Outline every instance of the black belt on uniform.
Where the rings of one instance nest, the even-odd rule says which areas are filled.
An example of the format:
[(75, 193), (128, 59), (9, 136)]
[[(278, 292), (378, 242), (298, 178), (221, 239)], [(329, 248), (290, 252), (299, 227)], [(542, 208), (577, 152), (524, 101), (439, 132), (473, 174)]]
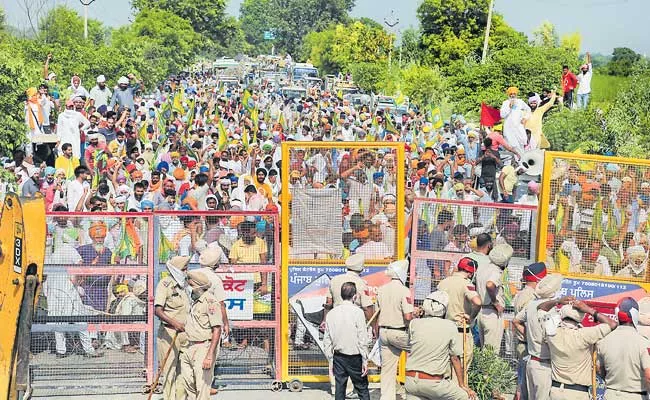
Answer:
[(647, 391), (635, 392), (631, 392), (612, 388), (612, 390), (614, 390), (625, 393), (634, 394), (643, 396), (647, 396), (648, 392)]
[(542, 359), (538, 357), (534, 356), (531, 355), (530, 358), (532, 360), (545, 363), (550, 363), (550, 360), (548, 359)]
[(394, 327), (384, 326), (380, 326), (380, 328), (392, 330), (406, 331), (408, 329), (405, 327)]
[(563, 383), (553, 380), (552, 382), (552, 386), (554, 387), (583, 392), (589, 392), (590, 388), (588, 386), (576, 384), (567, 384)]
[(468, 333), (470, 332), (470, 328), (469, 327), (463, 328), (462, 327), (458, 327), (457, 329), (459, 333)]

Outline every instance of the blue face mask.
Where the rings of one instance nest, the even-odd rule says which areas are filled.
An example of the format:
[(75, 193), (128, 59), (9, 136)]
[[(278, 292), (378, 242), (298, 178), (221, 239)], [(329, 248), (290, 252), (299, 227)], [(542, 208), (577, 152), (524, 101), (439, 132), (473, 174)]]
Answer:
[(149, 117), (154, 118), (155, 116), (155, 111), (153, 110), (149, 110)]

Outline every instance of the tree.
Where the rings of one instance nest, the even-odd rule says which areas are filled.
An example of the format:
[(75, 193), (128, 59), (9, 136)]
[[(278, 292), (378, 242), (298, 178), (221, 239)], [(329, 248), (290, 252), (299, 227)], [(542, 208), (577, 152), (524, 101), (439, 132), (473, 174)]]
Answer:
[(440, 105), (445, 98), (447, 81), (441, 74), (439, 69), (430, 67), (412, 64), (401, 71), (400, 87), (403, 94), (409, 96), (411, 102), (422, 107), (431, 104), (435, 104)]
[[(275, 35), (274, 43), (279, 52), (287, 52), (291, 54), (295, 54), (300, 51), (304, 38), (309, 32), (326, 30), (332, 24), (348, 22), (348, 13), (354, 5), (354, 0), (261, 0), (258, 5), (255, 0), (244, 0), (240, 9), (240, 17), (246, 37), (255, 39), (252, 44), (259, 48), (265, 31), (272, 31)], [(271, 46), (263, 45), (263, 48)]]
[(533, 32), (533, 39), (532, 41), (534, 45), (542, 47), (558, 47), (559, 43), (559, 38), (554, 25), (549, 21), (545, 20)]
[(400, 42), (401, 42), (399, 50), (401, 53), (403, 63), (407, 64), (412, 63), (421, 63), (423, 56), (423, 52), (420, 46), (420, 38), (421, 34), (419, 30), (414, 28), (408, 28), (402, 31)]
[(379, 25), (369, 25), (357, 20), (348, 24), (338, 24), (319, 32), (312, 32), (306, 35), (301, 53), (302, 57), (307, 59), (325, 72), (332, 73), (349, 70), (350, 66), (356, 63), (376, 63), (386, 60), (393, 38)]
[(45, 7), (49, 0), (19, 0), (16, 2), (23, 11), (27, 19), (31, 29), (35, 36), (38, 32), (38, 24)]
[(369, 93), (378, 93), (382, 91), (388, 76), (388, 68), (387, 63), (380, 62), (376, 63), (358, 63), (354, 64), (349, 67), (355, 82), (362, 89)]
[[(421, 47), (426, 50), (426, 62), (431, 65), (439, 65), (444, 69), (457, 60), (462, 60), (468, 57), (475, 58), (481, 55), (488, 13), (489, 0), (477, 0), (473, 1), (461, 0), (424, 0), (418, 8), (417, 13), (422, 32)], [(500, 15), (495, 13), (490, 32), (490, 50), (494, 51), (509, 47), (519, 47), (525, 43), (525, 37), (508, 26)]]
[(600, 146), (608, 147), (613, 145), (610, 141), (601, 123), (602, 116), (595, 109), (583, 110), (572, 110), (564, 108), (558, 112), (551, 112), (544, 121), (543, 128), (545, 135), (551, 144), (551, 149), (557, 151), (564, 151), (571, 152), (579, 148), (584, 151), (591, 150), (595, 150)]
[(613, 52), (612, 58), (608, 66), (610, 74), (614, 75), (623, 76), (629, 76), (633, 72), (633, 68), (636, 63), (641, 59), (641, 56), (629, 48), (624, 47), (622, 48), (615, 48)]
[(582, 40), (582, 35), (578, 32), (573, 32), (575, 33), (566, 34), (561, 37), (560, 42), (560, 47), (569, 51), (577, 56), (580, 52)]

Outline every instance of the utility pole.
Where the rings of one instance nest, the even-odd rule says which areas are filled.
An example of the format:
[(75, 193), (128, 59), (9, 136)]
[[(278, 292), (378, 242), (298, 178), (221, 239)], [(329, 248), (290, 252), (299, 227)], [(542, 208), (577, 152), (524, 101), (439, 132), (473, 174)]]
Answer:
[(481, 62), (485, 64), (488, 50), (489, 37), (491, 28), (491, 24), (494, 2), (494, 0), (490, 0), (490, 2), (486, 27), (484, 43)]
[[(384, 23), (390, 28), (389, 31), (400, 23), (399, 18), (394, 17), (394, 10), (391, 10), (389, 15), (388, 16), (384, 18)], [(388, 61), (389, 69), (391, 68), (391, 64), (392, 52), (393, 44), (392, 35), (391, 37), (390, 46), (389, 50)]]
[(88, 9), (89, 5), (93, 3), (96, 0), (80, 0), (80, 2), (84, 7), (84, 40), (87, 40), (88, 36)]

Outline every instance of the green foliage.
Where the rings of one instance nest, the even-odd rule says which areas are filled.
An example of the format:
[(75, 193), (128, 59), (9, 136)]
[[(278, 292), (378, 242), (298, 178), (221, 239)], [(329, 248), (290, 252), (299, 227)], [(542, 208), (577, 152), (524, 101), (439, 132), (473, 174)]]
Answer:
[(411, 102), (423, 106), (430, 104), (434, 104), (438, 105), (442, 103), (445, 98), (447, 81), (441, 74), (438, 68), (434, 68), (412, 64), (401, 71), (400, 87), (403, 94), (409, 96)]
[(350, 71), (354, 78), (355, 83), (367, 92), (378, 93), (382, 91), (388, 75), (388, 68), (387, 63), (358, 63), (350, 66)]
[(558, 47), (560, 41), (554, 25), (549, 21), (545, 19), (533, 32), (533, 38), (532, 42), (535, 46), (544, 47)]
[(424, 53), (420, 45), (420, 38), (421, 34), (419, 30), (414, 28), (408, 28), (402, 31), (400, 42), (401, 41), (399, 50), (402, 56), (402, 63), (407, 64), (414, 63), (419, 64), (424, 59)]
[(24, 140), (25, 125), (24, 96), (26, 88), (36, 85), (38, 73), (36, 69), (30, 70), (27, 65), (35, 67), (34, 63), (28, 63), (16, 40), (1, 40), (0, 45), (0, 154), (7, 155), (20, 143)]
[(242, 22), (242, 28), (247, 39), (256, 49), (257, 53), (268, 52), (271, 43), (264, 43), (263, 36), (264, 31), (272, 31), (275, 35), (274, 43), (278, 52), (287, 52), (291, 54), (296, 54), (301, 50), (303, 39), (309, 32), (326, 30), (331, 24), (348, 22), (348, 13), (354, 5), (354, 0), (245, 0), (240, 7), (240, 18)]
[(479, 400), (489, 400), (493, 399), (495, 394), (514, 393), (517, 379), (516, 374), (506, 360), (502, 359), (491, 347), (482, 348), (478, 347), (474, 347), (473, 360), (468, 372), (469, 385), (477, 394)]
[(624, 47), (622, 48), (615, 48), (613, 52), (612, 58), (608, 66), (609, 74), (617, 76), (628, 76), (632, 74), (635, 65), (641, 58), (641, 56), (629, 48)]
[(577, 56), (579, 54), (582, 42), (582, 37), (579, 32), (576, 32), (563, 35), (560, 40), (560, 47), (568, 51)]
[(646, 70), (635, 73), (619, 92), (606, 117), (607, 127), (613, 134), (618, 155), (630, 157), (647, 158), (650, 153), (650, 102), (647, 98), (647, 94), (650, 90), (650, 71)]
[(302, 52), (303, 56), (326, 73), (335, 73), (339, 71), (347, 71), (351, 65), (359, 63), (376, 63), (386, 60), (392, 41), (392, 36), (386, 33), (381, 26), (369, 25), (359, 21), (354, 21), (348, 24), (337, 24), (324, 31), (310, 33), (305, 36)]
[(553, 150), (570, 152), (575, 150), (579, 147), (583, 150), (588, 150), (594, 147), (599, 147), (585, 143), (586, 141), (597, 142), (603, 146), (608, 147), (608, 137), (603, 129), (601, 117), (600, 113), (593, 107), (588, 110), (570, 110), (566, 107), (557, 112), (551, 112), (544, 121), (543, 129), (544, 133), (551, 144)]
[[(417, 12), (422, 32), (421, 47), (426, 49), (426, 62), (431, 65), (438, 65), (444, 69), (452, 62), (470, 57), (476, 58), (481, 56), (489, 5), (489, 0), (468, 1), (464, 0), (424, 0), (418, 8)], [(526, 42), (525, 37), (508, 26), (500, 15), (494, 13), (490, 34), (490, 45), (492, 50), (497, 50), (509, 47), (519, 47)]]
[(519, 48), (507, 48), (493, 53), (486, 64), (479, 64), (471, 60), (456, 63), (449, 69), (454, 71), (449, 84), (451, 100), (455, 103), (457, 112), (465, 113), (477, 110), (483, 101), (494, 106), (499, 106), (505, 98), (505, 90), (510, 86), (517, 86), (523, 95), (529, 92), (540, 92), (544, 88), (553, 88), (559, 86), (561, 73), (561, 66), (565, 64), (572, 65), (577, 63), (576, 58), (566, 50), (559, 48), (541, 47), (526, 45)]
[(603, 74), (596, 71), (595, 72), (592, 78), (591, 85), (592, 90), (590, 102), (593, 106), (602, 108), (606, 110), (611, 106), (622, 87), (631, 79), (628, 77), (615, 76)]

